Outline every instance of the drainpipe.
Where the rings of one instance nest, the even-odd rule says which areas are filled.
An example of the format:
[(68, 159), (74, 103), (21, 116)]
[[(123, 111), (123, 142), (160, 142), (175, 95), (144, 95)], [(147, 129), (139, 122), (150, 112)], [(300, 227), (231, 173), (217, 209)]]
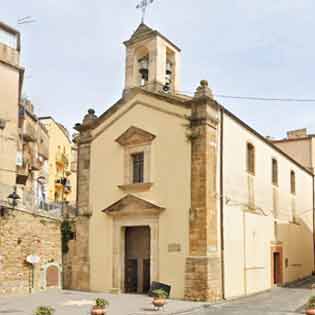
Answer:
[(224, 213), (223, 209), (224, 205), (224, 194), (223, 163), (223, 147), (224, 125), (224, 110), (222, 106), (220, 108), (220, 163), (220, 176), (219, 174), (220, 180), (220, 221), (221, 253), (221, 274), (222, 280), (221, 278), (222, 284), (222, 298), (225, 299), (225, 284), (224, 263), (224, 216), (223, 218)]

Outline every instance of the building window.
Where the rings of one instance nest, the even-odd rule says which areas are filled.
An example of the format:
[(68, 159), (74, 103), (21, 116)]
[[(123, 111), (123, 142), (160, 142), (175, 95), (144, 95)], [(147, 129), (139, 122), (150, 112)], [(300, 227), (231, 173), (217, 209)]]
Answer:
[(247, 172), (248, 172), (254, 175), (255, 173), (255, 148), (251, 143), (247, 143)]
[(133, 174), (132, 179), (133, 177), (133, 183), (143, 183), (144, 181), (144, 152), (139, 152), (141, 153), (135, 153), (131, 155), (132, 159), (132, 168)]
[(293, 171), (291, 171), (290, 176), (290, 182), (291, 190), (291, 194), (295, 194), (296, 192), (296, 183), (295, 172)]
[(278, 163), (276, 159), (272, 159), (272, 181), (273, 185), (278, 185)]

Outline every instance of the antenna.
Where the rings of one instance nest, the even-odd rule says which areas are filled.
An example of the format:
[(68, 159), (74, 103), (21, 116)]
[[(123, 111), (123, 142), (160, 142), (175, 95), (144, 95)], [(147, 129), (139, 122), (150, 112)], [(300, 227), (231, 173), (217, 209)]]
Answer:
[(31, 17), (33, 16), (25, 16), (25, 17), (18, 19), (17, 22), (18, 25), (29, 24), (35, 23), (37, 21)]
[(142, 15), (141, 22), (143, 25), (144, 21), (147, 8), (150, 4), (154, 2), (154, 0), (141, 0), (139, 4), (135, 7), (138, 9), (141, 9), (142, 11)]

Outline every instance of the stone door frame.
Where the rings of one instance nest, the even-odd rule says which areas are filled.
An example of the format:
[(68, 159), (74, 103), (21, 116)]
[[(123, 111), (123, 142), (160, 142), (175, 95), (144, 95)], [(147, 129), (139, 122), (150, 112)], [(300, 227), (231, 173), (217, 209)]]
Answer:
[[(284, 262), (283, 259), (283, 248), (281, 244), (277, 244), (279, 245), (275, 245), (271, 246), (271, 287), (275, 287), (275, 286), (283, 284), (284, 280), (283, 267)], [(275, 266), (274, 265), (274, 254), (279, 254), (280, 265), (279, 266), (279, 283), (275, 284), (274, 281), (274, 270)]]
[(58, 270), (58, 289), (61, 289), (62, 287), (62, 268), (59, 264), (55, 262), (50, 262), (52, 263), (48, 263), (43, 266), (41, 274), (41, 288), (44, 290), (48, 289), (47, 288), (47, 271), (49, 267), (56, 267)]
[(125, 288), (125, 229), (128, 227), (134, 227), (145, 226), (149, 227), (150, 231), (150, 281), (158, 281), (159, 277), (158, 250), (159, 250), (158, 241), (158, 216), (153, 215), (143, 216), (136, 215), (134, 216), (128, 216), (116, 217), (114, 218), (113, 253), (113, 288), (124, 292)]

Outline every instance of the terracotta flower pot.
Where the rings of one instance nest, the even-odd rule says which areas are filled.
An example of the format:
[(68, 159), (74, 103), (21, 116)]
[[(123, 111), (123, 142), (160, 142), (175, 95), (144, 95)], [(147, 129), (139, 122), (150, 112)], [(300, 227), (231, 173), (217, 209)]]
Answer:
[(305, 312), (305, 314), (310, 315), (315, 315), (315, 309), (306, 309)]
[(166, 300), (162, 298), (154, 298), (152, 302), (152, 303), (154, 306), (155, 307), (160, 308), (164, 307), (164, 306), (166, 302)]
[(106, 309), (104, 308), (93, 307), (91, 311), (91, 315), (105, 315), (106, 313)]

